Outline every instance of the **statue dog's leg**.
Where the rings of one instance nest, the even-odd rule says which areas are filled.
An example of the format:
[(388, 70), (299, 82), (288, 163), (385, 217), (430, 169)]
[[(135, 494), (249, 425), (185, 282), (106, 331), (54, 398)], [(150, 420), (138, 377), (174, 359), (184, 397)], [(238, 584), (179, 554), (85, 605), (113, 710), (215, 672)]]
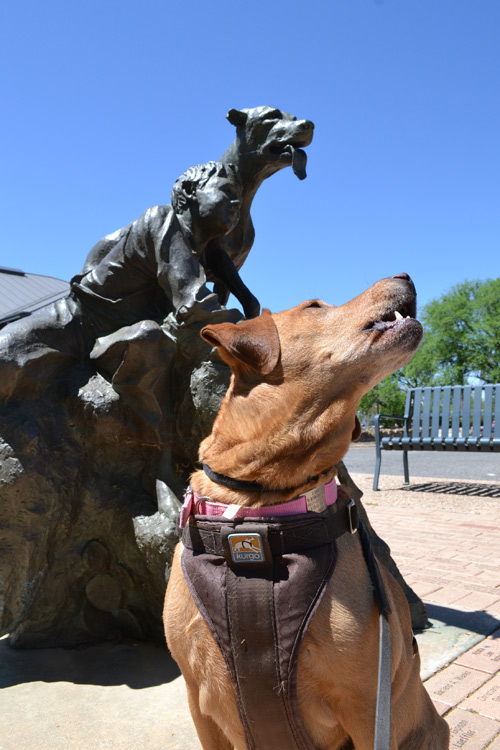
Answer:
[[(260, 303), (244, 284), (234, 264), (223, 248), (214, 243), (206, 250), (206, 266), (222, 283), (215, 282), (215, 290), (217, 293), (221, 304), (227, 303), (228, 292), (233, 294), (242, 305), (245, 317), (250, 318), (257, 317), (260, 313)], [(221, 288), (223, 283), (225, 289)]]

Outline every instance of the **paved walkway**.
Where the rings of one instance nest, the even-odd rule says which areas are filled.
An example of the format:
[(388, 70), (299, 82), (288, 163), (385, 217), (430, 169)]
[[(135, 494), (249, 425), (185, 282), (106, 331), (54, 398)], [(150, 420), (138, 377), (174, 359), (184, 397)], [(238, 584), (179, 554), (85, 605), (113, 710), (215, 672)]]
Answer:
[[(433, 627), (418, 635), (426, 688), (451, 727), (451, 748), (500, 750), (500, 500), (497, 493), (500, 484), (455, 482), (418, 478), (410, 488), (402, 488), (400, 476), (382, 476), (378, 494), (371, 491), (372, 473), (352, 475), (364, 493), (364, 502), (375, 530), (390, 544), (394, 557), (408, 581), (427, 603)], [(183, 682), (162, 648), (129, 644), (73, 650), (12, 651), (2, 639), (0, 649), (0, 750), (143, 750), (200, 750), (186, 704)]]
[[(481, 495), (487, 485), (429, 479), (403, 489), (399, 477), (381, 477), (379, 493), (371, 491), (373, 474), (353, 474), (353, 479), (364, 492), (363, 501), (375, 529), (391, 546), (393, 556), (406, 580), (427, 604), (433, 628), (417, 636), (422, 657), (425, 685), (439, 711), (448, 721), (451, 731), (450, 747), (471, 750), (500, 750), (500, 500)], [(443, 636), (442, 649), (434, 649), (433, 659), (426, 664), (426, 651), (433, 640), (439, 643), (441, 629)], [(456, 494), (457, 488), (464, 494)]]

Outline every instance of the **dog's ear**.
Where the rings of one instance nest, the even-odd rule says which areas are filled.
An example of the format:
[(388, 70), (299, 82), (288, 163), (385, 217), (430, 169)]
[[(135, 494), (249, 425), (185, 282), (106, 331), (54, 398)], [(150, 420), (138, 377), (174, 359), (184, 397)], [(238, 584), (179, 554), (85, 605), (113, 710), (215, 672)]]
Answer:
[(354, 429), (352, 435), (352, 440), (353, 442), (358, 440), (361, 434), (362, 430), (361, 425), (357, 416), (355, 416), (355, 422)]
[(226, 116), (229, 122), (236, 127), (240, 126), (244, 126), (246, 122), (248, 117), (247, 113), (240, 110), (234, 109), (230, 109)]
[(205, 326), (201, 331), (202, 338), (213, 346), (217, 347), (223, 360), (230, 364), (243, 363), (262, 375), (268, 375), (273, 371), (279, 361), (280, 353), (280, 342), (278, 332), (270, 311), (265, 308), (259, 317), (243, 321), (239, 324), (225, 323)]

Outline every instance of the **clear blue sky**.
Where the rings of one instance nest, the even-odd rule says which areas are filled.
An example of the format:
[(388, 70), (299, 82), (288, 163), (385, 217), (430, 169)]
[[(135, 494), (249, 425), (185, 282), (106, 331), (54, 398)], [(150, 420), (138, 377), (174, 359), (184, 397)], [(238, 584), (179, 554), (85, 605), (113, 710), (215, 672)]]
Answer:
[(415, 281), (423, 304), (462, 280), (500, 276), (500, 2), (496, 0), (282, 0), (192, 0), (183, 3), (164, 0), (23, 0), (4, 4), (0, 12), (1, 118), (0, 265), (67, 279), (79, 271), (91, 246), (101, 237), (138, 217), (149, 205), (168, 203), (172, 183), (188, 166), (220, 157), (233, 138), (234, 128), (224, 119), (228, 109), (270, 104), (316, 123), (315, 137), (308, 151), (308, 179), (300, 183), (289, 168), (265, 181), (253, 204), (256, 241), (241, 275), (263, 305), (277, 311), (316, 296), (339, 305), (381, 277), (407, 270)]

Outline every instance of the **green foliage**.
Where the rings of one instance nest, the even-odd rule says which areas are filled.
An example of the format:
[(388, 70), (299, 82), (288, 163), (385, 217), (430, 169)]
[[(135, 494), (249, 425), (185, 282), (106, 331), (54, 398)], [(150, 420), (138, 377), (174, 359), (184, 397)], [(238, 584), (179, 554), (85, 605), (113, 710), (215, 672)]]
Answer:
[(405, 389), (412, 387), (442, 385), (465, 385), (472, 376), (486, 383), (500, 383), (500, 278), (483, 281), (463, 281), (441, 297), (426, 304), (419, 317), (424, 326), (425, 333), (423, 343), (410, 363), (375, 387), (372, 391), (363, 397), (360, 403), (360, 412), (365, 417), (377, 412), (402, 415), (404, 411)]
[[(405, 394), (401, 389), (397, 374), (393, 374), (374, 387), (371, 391), (362, 397), (359, 406), (359, 410), (362, 416), (366, 418), (375, 413), (382, 413), (390, 415), (401, 416), (404, 414)], [(389, 427), (389, 421), (384, 424)]]
[(407, 386), (454, 384), (463, 385), (473, 376), (486, 383), (500, 382), (500, 278), (483, 281), (465, 281), (454, 287), (440, 298), (429, 303), (423, 308), (420, 318), (424, 326), (425, 334), (423, 343), (413, 360), (401, 371), (400, 380)]

